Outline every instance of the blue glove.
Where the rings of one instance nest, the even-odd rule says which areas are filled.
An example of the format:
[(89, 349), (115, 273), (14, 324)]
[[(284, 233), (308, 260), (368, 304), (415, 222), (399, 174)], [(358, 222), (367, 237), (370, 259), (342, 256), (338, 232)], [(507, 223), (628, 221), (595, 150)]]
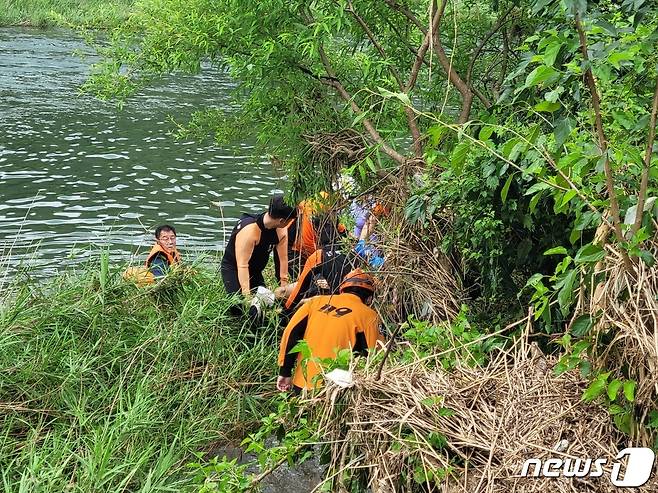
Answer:
[(373, 256), (369, 261), (369, 265), (374, 268), (376, 269), (380, 268), (383, 264), (384, 262), (384, 258), (379, 256)]
[(358, 255), (362, 257), (366, 257), (367, 253), (367, 246), (366, 248), (365, 240), (359, 240), (356, 245), (355, 244), (354, 250)]

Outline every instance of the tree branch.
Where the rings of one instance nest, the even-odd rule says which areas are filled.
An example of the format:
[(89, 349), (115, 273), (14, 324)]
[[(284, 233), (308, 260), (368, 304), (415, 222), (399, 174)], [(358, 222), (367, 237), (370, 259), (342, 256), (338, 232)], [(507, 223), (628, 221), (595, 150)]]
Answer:
[(492, 93), (497, 100), (500, 96), (500, 90), (504, 81), (506, 76), (507, 68), (509, 57), (509, 47), (508, 34), (507, 29), (503, 27), (502, 37), (503, 49), (503, 59), (501, 69), (499, 76), (492, 89)]
[[(333, 87), (339, 94), (344, 101), (348, 103), (354, 112), (359, 116), (365, 113), (357, 104), (339, 80), (327, 55), (322, 44), (320, 44), (318, 50), (322, 63), (329, 78), (321, 81), (326, 85)], [(408, 160), (386, 143), (373, 124), (368, 118), (363, 118), (361, 123), (374, 141), (379, 144), (384, 153), (386, 154), (399, 164), (403, 164)], [(314, 20), (309, 10), (305, 11), (303, 7), (300, 11), (302, 17), (307, 24), (313, 24)]]
[[(449, 80), (455, 87), (462, 97), (462, 107), (457, 123), (461, 124), (466, 122), (469, 118), (473, 100), (473, 93), (470, 88), (453, 68), (451, 62), (447, 56), (441, 42), (440, 31), (441, 22), (440, 21), (443, 16), (447, 2), (447, 0), (441, 0), (441, 4), (438, 11), (435, 15), (439, 16), (439, 22), (436, 29), (433, 34), (433, 40), (437, 57), (445, 72), (447, 73)], [(432, 5), (436, 5), (436, 0), (434, 0)]]
[[(399, 40), (409, 51), (414, 57), (414, 58), (418, 56), (418, 51), (408, 42), (406, 38), (399, 30), (396, 25), (389, 20), (386, 16), (385, 21), (388, 26), (397, 36)], [(423, 64), (428, 65), (427, 61), (423, 59)]]
[[(580, 49), (587, 68), (584, 77), (590, 92), (595, 116), (595, 126), (599, 142), (599, 146), (604, 162), (604, 171), (606, 182), (606, 187), (610, 202), (610, 209), (612, 217), (613, 225), (618, 242), (625, 241), (621, 230), (619, 206), (615, 192), (614, 185), (614, 179), (608, 154), (608, 144), (604, 133), (600, 105), (600, 99), (593, 74), (590, 67), (587, 49), (587, 39), (581, 23), (580, 15), (577, 13), (575, 22), (580, 41)], [(625, 256), (625, 260), (629, 257)]]
[(394, 10), (401, 13), (419, 29), (423, 34), (427, 34), (427, 30), (417, 17), (408, 9), (404, 6), (400, 5), (397, 1), (393, 0), (384, 0), (387, 5)]
[[(372, 31), (359, 14), (355, 10), (351, 0), (348, 0), (348, 7), (346, 10), (352, 15), (363, 30), (383, 59), (386, 60), (387, 58), (385, 51), (381, 45), (376, 39)], [(401, 78), (396, 68), (392, 64), (388, 64), (389, 70), (397, 82), (400, 89), (403, 90), (404, 86)]]
[(513, 4), (510, 8), (499, 17), (494, 25), (476, 47), (470, 59), (466, 74), (466, 83), (470, 86), (472, 86), (472, 74), (475, 62), (481, 53), (484, 47), (495, 33), (496, 34), (508, 21), (507, 17), (508, 17), (515, 7)]
[(435, 11), (432, 20), (431, 28), (429, 31), (425, 30), (425, 35), (423, 41), (416, 54), (416, 59), (410, 73), (409, 79), (405, 88), (405, 92), (411, 91), (415, 86), (420, 69), (424, 61), (431, 42), (431, 33), (436, 32), (441, 21), (442, 15), (438, 15)]
[(636, 217), (632, 229), (633, 235), (640, 229), (642, 222), (648, 184), (648, 180), (655, 136), (656, 121), (658, 114), (658, 76), (656, 82), (649, 125), (649, 130), (643, 168), (636, 212)]
[[(407, 123), (412, 136), (414, 152), (417, 158), (422, 158), (423, 151), (422, 147), (421, 136), (417, 123), (415, 114), (412, 108), (405, 106), (404, 111), (407, 119)], [(350, 12), (377, 50), (383, 59), (387, 61), (387, 56), (384, 49), (375, 37), (372, 31), (360, 15), (355, 10), (351, 0), (348, 0), (348, 7), (347, 11)], [(387, 64), (390, 72), (398, 84), (400, 91), (405, 92), (405, 86), (399, 73), (393, 64)]]
[[(357, 104), (344, 87), (337, 77), (322, 45), (320, 45), (318, 49), (324, 67), (331, 80), (325, 83), (335, 88), (343, 100), (348, 103), (354, 112), (358, 115), (362, 115), (364, 112)], [(362, 121), (363, 126), (374, 141), (380, 145), (384, 153), (400, 164), (404, 164), (407, 159), (386, 143), (370, 120), (365, 117)]]

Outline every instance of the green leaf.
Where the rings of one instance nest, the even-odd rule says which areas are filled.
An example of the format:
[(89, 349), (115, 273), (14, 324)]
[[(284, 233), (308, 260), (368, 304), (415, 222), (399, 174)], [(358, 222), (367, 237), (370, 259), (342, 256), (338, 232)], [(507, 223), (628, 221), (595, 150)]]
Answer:
[(506, 202), (507, 197), (508, 193), (514, 174), (511, 174), (507, 179), (501, 191), (501, 197), (503, 204)]
[(529, 212), (532, 214), (536, 208), (538, 203), (541, 198), (542, 194), (543, 193), (539, 192), (532, 197), (529, 204)]
[(556, 111), (561, 108), (561, 104), (557, 102), (551, 102), (545, 100), (534, 106), (535, 111), (542, 112), (547, 112), (552, 113)]
[(400, 93), (396, 93), (396, 97), (406, 106), (412, 107), (412, 104), (409, 97), (407, 93), (401, 92)]
[(636, 123), (636, 121), (631, 114), (626, 112), (616, 111), (612, 111), (612, 114), (614, 121), (619, 123), (623, 128), (627, 130), (631, 130)]
[(553, 68), (546, 65), (542, 65), (537, 67), (527, 76), (524, 87), (529, 88), (536, 86), (543, 83), (547, 85), (556, 80), (559, 76), (559, 72)]
[(587, 402), (591, 402), (603, 393), (606, 388), (606, 379), (597, 378), (591, 383), (585, 391), (582, 396), (582, 400)]
[(572, 245), (576, 243), (580, 238), (582, 234), (582, 231), (577, 229), (573, 229), (570, 234), (569, 239), (569, 240)]
[(444, 399), (442, 396), (431, 396), (421, 400), (421, 404), (422, 404), (428, 407), (431, 407), (438, 404), (438, 405), (442, 404), (442, 403)]
[(351, 126), (354, 127), (358, 124), (368, 116), (367, 112), (362, 112), (358, 114), (354, 119)]
[(652, 267), (654, 266), (656, 261), (654, 257), (649, 251), (645, 250), (639, 250), (638, 255), (647, 266)]
[(539, 124), (536, 124), (532, 126), (527, 134), (527, 139), (528, 145), (529, 147), (535, 144), (541, 134), (541, 128)]
[(439, 433), (433, 431), (429, 433), (427, 438), (430, 445), (435, 449), (440, 450), (444, 448), (448, 444), (447, 440), (445, 436)]
[(563, 45), (564, 44), (558, 41), (550, 44), (545, 50), (543, 59), (545, 64), (549, 66), (553, 66), (558, 55)]
[(430, 137), (430, 142), (433, 147), (436, 147), (439, 143), (446, 130), (446, 127), (442, 125), (434, 125), (428, 128), (427, 132)]
[(535, 273), (528, 279), (524, 287), (532, 286), (533, 287), (539, 283), (541, 283), (541, 282), (544, 277), (544, 275), (540, 273)]
[(633, 421), (632, 416), (630, 412), (625, 412), (623, 413), (614, 415), (613, 420), (618, 429), (624, 433), (629, 434), (631, 433), (632, 425)]
[(552, 188), (550, 184), (543, 182), (538, 182), (530, 187), (525, 193), (524, 195), (530, 195), (540, 191)]
[(565, 193), (561, 202), (560, 208), (561, 206), (561, 208), (567, 205), (571, 199), (572, 199), (577, 195), (577, 191), (572, 189), (571, 189), (566, 192)]
[(574, 259), (576, 264), (589, 263), (593, 263), (597, 262), (601, 260), (605, 257), (605, 251), (600, 245), (590, 244), (583, 245), (577, 253)]
[(615, 401), (617, 395), (622, 385), (622, 382), (618, 379), (614, 379), (613, 381), (608, 384), (607, 391), (608, 397), (611, 401)]
[(576, 269), (572, 269), (565, 275), (564, 281), (560, 290), (558, 293), (558, 303), (561, 310), (565, 315), (571, 303), (573, 296), (574, 286), (578, 273)]
[(386, 98), (392, 98), (397, 96), (397, 93), (395, 93), (384, 88), (380, 87), (377, 88), (380, 94)]
[(462, 170), (470, 149), (470, 143), (467, 141), (461, 141), (454, 149), (451, 158), (451, 164), (453, 169), (456, 173), (461, 174)]
[(575, 120), (566, 116), (565, 118), (559, 119), (554, 128), (554, 134), (557, 146), (560, 147), (565, 143), (571, 132), (575, 126)]
[(607, 21), (603, 19), (596, 19), (593, 24), (605, 30), (610, 34), (613, 36), (617, 36), (618, 35), (618, 31), (616, 27), (614, 25)]
[(624, 395), (629, 402), (634, 402), (635, 390), (636, 386), (636, 382), (632, 380), (628, 380), (623, 383), (623, 391)]
[(593, 319), (590, 314), (585, 314), (580, 316), (575, 320), (571, 326), (570, 331), (575, 337), (582, 337), (588, 334), (591, 329), (593, 325)]
[(561, 246), (558, 246), (545, 251), (542, 255), (551, 255), (562, 254), (566, 255), (568, 253), (567, 249)]
[(501, 147), (501, 152), (504, 157), (508, 158), (514, 147), (520, 140), (520, 139), (515, 137), (505, 142)]
[(483, 126), (479, 133), (479, 140), (485, 141), (489, 139), (493, 133), (493, 127), (489, 126)]
[[(615, 415), (624, 413), (626, 410), (621, 406), (617, 404), (612, 404), (609, 406), (609, 410), (610, 414)], [(609, 386), (608, 389), (609, 391)]]
[(621, 52), (616, 52), (609, 55), (608, 59), (613, 66), (618, 69), (621, 68), (622, 62), (627, 61), (632, 61), (635, 55), (629, 51), (625, 51)]

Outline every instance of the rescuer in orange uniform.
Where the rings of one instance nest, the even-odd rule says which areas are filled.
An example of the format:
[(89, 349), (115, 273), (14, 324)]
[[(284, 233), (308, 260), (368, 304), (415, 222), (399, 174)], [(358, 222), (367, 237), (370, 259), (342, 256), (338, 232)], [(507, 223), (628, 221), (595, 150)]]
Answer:
[[(315, 200), (310, 199), (300, 202), (297, 207), (298, 213), (295, 221), (288, 226), (288, 250), (289, 272), (294, 279), (308, 259), (312, 255), (322, 246), (321, 234), (327, 226), (335, 227), (342, 236), (346, 236), (347, 231), (344, 225), (338, 222), (333, 213), (329, 212), (329, 194), (321, 191), (319, 199)], [(278, 265), (278, 259), (275, 255), (275, 265)]]
[[(319, 296), (313, 298), (302, 306), (294, 315), (285, 330), (281, 342), (278, 360), (280, 369), (276, 387), (281, 391), (286, 391), (292, 388), (297, 392), (304, 388), (311, 389), (318, 383), (313, 379), (323, 370), (314, 359), (335, 358), (339, 350), (349, 348), (358, 353), (365, 353), (383, 339), (379, 331), (380, 320), (376, 312), (369, 306), (372, 302), (375, 290), (375, 278), (359, 269), (355, 269), (346, 275), (340, 287), (340, 294)], [(312, 357), (307, 360), (305, 371), (300, 363), (302, 354), (290, 352), (300, 340), (306, 341)]]

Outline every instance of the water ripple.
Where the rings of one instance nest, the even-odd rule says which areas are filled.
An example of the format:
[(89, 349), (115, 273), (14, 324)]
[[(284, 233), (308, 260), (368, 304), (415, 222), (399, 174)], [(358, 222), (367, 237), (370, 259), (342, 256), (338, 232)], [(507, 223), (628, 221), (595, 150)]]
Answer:
[[(223, 147), (172, 139), (169, 115), (182, 122), (195, 109), (209, 105), (230, 110), (230, 91), (236, 86), (224, 72), (209, 69), (194, 77), (172, 77), (134, 97), (119, 112), (114, 104), (99, 101), (78, 92), (79, 85), (84, 81), (95, 58), (74, 33), (61, 30), (42, 31), (25, 28), (5, 28), (0, 30), (0, 104), (2, 143), (0, 147), (0, 279), (5, 269), (12, 273), (20, 265), (32, 266), (37, 275), (48, 275), (85, 261), (101, 247), (110, 247), (112, 261), (129, 260), (139, 251), (143, 256), (152, 241), (152, 231), (158, 223), (170, 222), (178, 228), (181, 250), (216, 252), (222, 249), (236, 219), (242, 211), (262, 211), (272, 190), (285, 187), (274, 178), (266, 157), (253, 156), (254, 143), (246, 141)], [(89, 55), (85, 60), (71, 54), (76, 50)]]

